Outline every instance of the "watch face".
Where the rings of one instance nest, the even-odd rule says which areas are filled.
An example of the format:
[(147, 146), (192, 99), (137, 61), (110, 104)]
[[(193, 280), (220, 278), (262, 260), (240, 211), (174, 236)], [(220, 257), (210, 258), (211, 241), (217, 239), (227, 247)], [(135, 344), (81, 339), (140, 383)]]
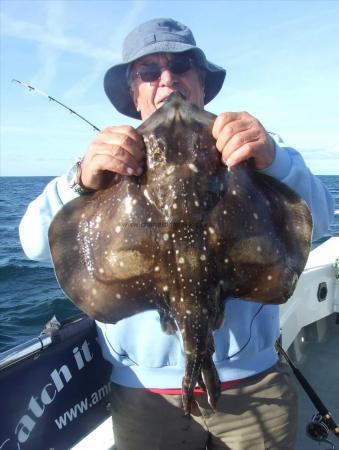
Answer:
[(84, 188), (79, 182), (78, 177), (79, 169), (81, 162), (82, 161), (78, 161), (69, 171), (67, 175), (67, 182), (70, 188), (75, 192), (80, 195), (87, 194), (91, 192), (93, 192), (93, 190)]

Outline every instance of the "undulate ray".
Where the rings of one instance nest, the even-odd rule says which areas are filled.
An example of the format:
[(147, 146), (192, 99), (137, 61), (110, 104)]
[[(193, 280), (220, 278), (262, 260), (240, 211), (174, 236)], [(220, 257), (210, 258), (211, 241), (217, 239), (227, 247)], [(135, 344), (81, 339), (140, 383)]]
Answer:
[(225, 299), (231, 296), (266, 303), (283, 303), (289, 298), (304, 267), (309, 252), (312, 226), (310, 214), (305, 202), (296, 194), (277, 180), (254, 171), (247, 162), (229, 171), (222, 163), (211, 132), (215, 116), (192, 105), (174, 93), (167, 103), (138, 128), (146, 143), (147, 171), (140, 177), (117, 176), (109, 188), (87, 195), (81, 196), (66, 204), (53, 220), (49, 232), (50, 247), (58, 281), (65, 294), (80, 308), (90, 316), (101, 321), (113, 323), (139, 312), (157, 308), (165, 332), (182, 334), (186, 364), (182, 386), (183, 406), (186, 414), (190, 413), (194, 387), (198, 383), (206, 388), (211, 406), (215, 409), (219, 392), (219, 380), (212, 358), (214, 347), (212, 332), (223, 322)]

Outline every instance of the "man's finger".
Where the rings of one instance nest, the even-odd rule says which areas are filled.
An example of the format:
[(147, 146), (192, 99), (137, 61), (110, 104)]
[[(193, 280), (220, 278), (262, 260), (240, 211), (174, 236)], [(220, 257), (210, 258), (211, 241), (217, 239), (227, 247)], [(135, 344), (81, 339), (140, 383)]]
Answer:
[[(130, 169), (128, 172), (129, 175), (136, 175), (141, 173), (143, 166), (141, 160), (138, 161), (132, 154), (125, 150), (121, 147), (117, 145), (107, 144), (102, 144), (96, 147), (95, 151), (92, 155), (91, 160), (91, 166), (94, 171), (104, 170), (121, 172), (120, 168), (122, 164)], [(123, 174), (127, 174), (125, 169)], [(115, 170), (115, 165), (117, 166), (117, 170)]]
[(235, 121), (242, 119), (243, 115), (243, 113), (239, 112), (224, 112), (220, 114), (219, 114), (216, 119), (213, 125), (212, 132), (213, 137), (217, 140), (223, 128), (227, 125)]
[(253, 125), (253, 121), (247, 118), (243, 119), (237, 120), (231, 122), (223, 127), (220, 132), (216, 141), (216, 146), (219, 151), (223, 151), (224, 148), (229, 145), (230, 142), (236, 142), (238, 139), (241, 143), (237, 146), (243, 145), (244, 137), (243, 133), (251, 130)]
[(256, 129), (247, 129), (244, 131), (238, 132), (229, 138), (225, 144), (223, 140), (219, 144), (219, 138), (217, 142), (217, 148), (222, 151), (223, 159), (228, 159), (231, 155), (234, 152), (246, 144), (250, 144), (260, 138), (260, 130)]

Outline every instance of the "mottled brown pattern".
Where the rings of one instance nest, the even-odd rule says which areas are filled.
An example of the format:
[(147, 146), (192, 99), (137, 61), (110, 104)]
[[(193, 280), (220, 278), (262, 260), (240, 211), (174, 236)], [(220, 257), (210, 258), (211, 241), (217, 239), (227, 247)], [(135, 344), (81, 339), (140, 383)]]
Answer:
[(269, 177), (250, 169), (247, 163), (229, 171), (222, 163), (210, 131), (216, 116), (197, 109), (175, 93), (167, 103), (137, 129), (144, 136), (147, 152), (147, 171), (140, 177), (118, 177), (110, 187), (90, 195), (80, 197), (65, 205), (52, 222), (49, 233), (50, 245), (57, 278), (62, 289), (72, 301), (89, 315), (101, 321), (114, 323), (133, 314), (150, 309), (158, 309), (163, 329), (168, 333), (181, 332), (186, 358), (186, 368), (182, 385), (184, 410), (189, 415), (194, 387), (198, 383), (206, 388), (210, 404), (214, 409), (219, 393), (219, 380), (212, 358), (214, 350), (212, 331), (220, 326), (224, 312), (224, 299), (231, 296), (267, 303), (281, 303), (286, 301), (293, 292), (297, 280), (304, 267), (309, 250), (312, 224), (309, 211), (303, 200), (284, 185)]

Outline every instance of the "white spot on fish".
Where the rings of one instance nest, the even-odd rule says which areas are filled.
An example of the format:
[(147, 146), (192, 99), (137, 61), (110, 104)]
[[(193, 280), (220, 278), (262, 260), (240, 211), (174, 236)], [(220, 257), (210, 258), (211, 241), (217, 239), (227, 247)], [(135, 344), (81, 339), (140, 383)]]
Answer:
[(204, 254), (200, 255), (200, 259), (201, 261), (205, 261), (206, 260), (206, 256), (207, 255)]
[(121, 231), (121, 226), (119, 225), (115, 227), (115, 231), (116, 233), (120, 233)]
[(144, 189), (143, 194), (144, 192), (144, 195), (148, 201), (152, 204), (153, 204), (153, 201), (152, 201), (148, 192), (147, 189)]
[(163, 235), (163, 239), (166, 241), (168, 241), (169, 237), (169, 235), (170, 234), (166, 233)]
[(261, 246), (257, 246), (256, 250), (258, 251), (256, 252), (261, 252), (262, 250)]
[(196, 164), (190, 163), (188, 165), (189, 169), (196, 173), (198, 173), (198, 168), (194, 165)]
[(155, 272), (159, 272), (160, 271), (160, 267), (158, 266), (157, 265), (154, 269)]
[(178, 261), (180, 265), (181, 264), (184, 264), (185, 260), (183, 257), (180, 257)]
[(273, 277), (270, 275), (268, 275), (267, 278), (267, 280), (272, 280)]
[(214, 228), (210, 226), (208, 229), (211, 234), (214, 234), (215, 232)]
[(232, 190), (232, 195), (237, 195), (237, 191), (236, 190)]
[(259, 217), (257, 213), (253, 213), (253, 216), (257, 221)]
[(133, 209), (132, 204), (132, 198), (129, 196), (128, 195), (125, 199), (124, 204), (125, 202), (125, 210), (126, 214), (130, 214), (131, 213)]
[(163, 287), (163, 291), (166, 292), (168, 291), (168, 286), (166, 285), (164, 286)]

